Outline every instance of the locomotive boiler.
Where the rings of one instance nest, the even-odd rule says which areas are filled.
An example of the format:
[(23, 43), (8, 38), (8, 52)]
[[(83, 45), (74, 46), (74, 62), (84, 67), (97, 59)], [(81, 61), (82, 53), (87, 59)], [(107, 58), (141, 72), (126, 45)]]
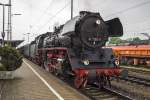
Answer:
[(42, 65), (46, 70), (55, 74), (69, 78), (74, 78), (74, 84), (77, 88), (84, 87), (88, 84), (96, 84), (100, 87), (102, 87), (106, 85), (111, 85), (110, 82), (110, 78), (113, 76), (119, 76), (121, 71), (118, 64), (115, 63), (116, 61), (113, 55), (112, 50), (112, 49), (104, 47), (109, 37), (115, 37), (122, 36), (123, 34), (123, 28), (119, 18), (115, 18), (111, 20), (107, 21), (104, 21), (102, 17), (101, 17), (99, 13), (90, 12), (86, 11), (81, 11), (79, 15), (68, 21), (63, 25), (56, 27), (54, 32), (49, 32), (45, 34), (43, 34), (37, 37), (32, 44), (34, 46), (34, 50), (29, 51), (35, 53), (29, 53), (35, 55), (34, 57), (34, 61), (40, 65)]

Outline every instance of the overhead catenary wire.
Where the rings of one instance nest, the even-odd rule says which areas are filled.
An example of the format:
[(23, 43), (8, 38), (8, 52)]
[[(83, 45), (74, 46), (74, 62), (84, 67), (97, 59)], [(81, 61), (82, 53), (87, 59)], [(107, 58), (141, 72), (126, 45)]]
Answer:
[[(144, 5), (150, 3), (150, 1), (146, 1), (146, 2), (141, 3), (128, 8), (117, 12), (112, 14), (106, 17), (114, 16), (112, 15), (114, 15), (125, 12), (130, 10)], [(42, 29), (43, 27), (49, 23), (49, 21), (43, 25), (38, 31)], [(50, 21), (53, 16), (55, 17), (54, 14), (50, 19)], [(65, 8), (66, 8), (66, 7), (65, 6)]]
[[(49, 4), (45, 9), (41, 15), (37, 18), (36, 22), (39, 22), (40, 22), (48, 10), (49, 8), (52, 4), (54, 0), (52, 0)], [(38, 23), (34, 24), (36, 25)]]
[[(130, 29), (130, 27), (132, 28), (135, 27), (135, 26), (138, 27), (142, 26), (143, 28), (143, 24), (145, 26), (146, 24), (146, 26), (150, 25), (150, 20), (144, 20), (146, 21), (139, 22), (132, 24), (134, 23), (130, 24), (126, 24), (126, 28), (128, 28), (129, 26), (129, 29)], [(127, 30), (128, 31), (132, 31), (132, 30)], [(147, 29), (146, 27), (144, 30)], [(130, 26), (133, 26), (134, 27), (132, 27)], [(135, 28), (138, 29), (140, 28)], [(150, 30), (150, 27), (149, 28)], [(143, 29), (142, 28), (142, 30), (143, 30)]]
[[(114, 16), (128, 11), (133, 9), (141, 7), (150, 3), (150, 0), (149, 1), (143, 2), (139, 4), (133, 6), (120, 11), (116, 12), (105, 17), (105, 18), (109, 18)], [(150, 27), (148, 28), (137, 30), (127, 30), (126, 33), (130, 33), (133, 32), (136, 33), (134, 32), (139, 33), (147, 31), (150, 31)], [(146, 24), (148, 22), (142, 22), (142, 24)], [(138, 24), (140, 24), (139, 22)], [(132, 25), (134, 25), (133, 23)], [(137, 24), (137, 23), (136, 22), (136, 24)]]
[(50, 21), (54, 18), (67, 7), (68, 7), (69, 4), (70, 6), (70, 2), (68, 3), (62, 8), (52, 16), (50, 17), (48, 21), (41, 26), (36, 32), (36, 33), (42, 29), (49, 23), (50, 23)]
[[(137, 31), (139, 33), (145, 31), (149, 31), (150, 29), (150, 27), (147, 28), (138, 30)], [(129, 33), (130, 33), (134, 31), (135, 33), (136, 31), (134, 30), (125, 30)]]
[(122, 10), (109, 15), (104, 18), (108, 18), (114, 16), (118, 14), (123, 13), (128, 11), (142, 6), (150, 3), (150, 1), (145, 1), (147, 2), (143, 2), (139, 4), (133, 6)]
[[(127, 31), (129, 32), (135, 30), (139, 29), (138, 30), (140, 29), (137, 27), (141, 27), (150, 25), (150, 20), (149, 20), (147, 21), (146, 21), (138, 23), (130, 24), (131, 25), (127, 24), (126, 27), (126, 29), (129, 29)], [(134, 28), (133, 29), (133, 27), (134, 27)], [(147, 29), (147, 28), (146, 27), (146, 29)], [(142, 30), (143, 30), (143, 29), (142, 28)]]
[[(130, 26), (142, 24), (150, 24), (150, 20), (146, 20), (148, 19), (141, 21), (140, 22), (132, 23), (127, 23), (124, 25), (129, 26)], [(141, 19), (142, 19), (142, 18), (141, 17)]]

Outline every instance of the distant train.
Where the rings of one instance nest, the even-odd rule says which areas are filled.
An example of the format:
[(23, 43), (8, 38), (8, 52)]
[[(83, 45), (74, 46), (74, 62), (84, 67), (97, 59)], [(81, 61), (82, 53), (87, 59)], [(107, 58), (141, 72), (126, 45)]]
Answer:
[(115, 59), (111, 48), (103, 48), (103, 47), (108, 40), (109, 37), (115, 37), (122, 36), (123, 34), (123, 28), (121, 23), (119, 19), (117, 18), (111, 19), (113, 20), (105, 21), (103, 20), (99, 13), (90, 12), (86, 11), (81, 11), (79, 15), (68, 21), (63, 25), (56, 27), (54, 32), (48, 32), (37, 37), (31, 43), (20, 48), (19, 47), (20, 51), (24, 54), (24, 56), (41, 66), (46, 70), (55, 74), (69, 78), (74, 78), (74, 84), (77, 88), (84, 87), (88, 84), (96, 84), (100, 87), (102, 87), (106, 85), (111, 85), (110, 80), (111, 77), (114, 76), (118, 77), (120, 74), (121, 70)]

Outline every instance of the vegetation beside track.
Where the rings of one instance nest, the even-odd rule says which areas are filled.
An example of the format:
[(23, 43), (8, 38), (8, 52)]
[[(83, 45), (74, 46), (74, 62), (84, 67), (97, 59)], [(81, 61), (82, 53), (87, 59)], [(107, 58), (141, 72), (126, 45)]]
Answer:
[(3, 46), (5, 47), (0, 47), (0, 71), (11, 71), (15, 70), (21, 66), (22, 62), (22, 56), (19, 52), (19, 51), (12, 47), (8, 46)]

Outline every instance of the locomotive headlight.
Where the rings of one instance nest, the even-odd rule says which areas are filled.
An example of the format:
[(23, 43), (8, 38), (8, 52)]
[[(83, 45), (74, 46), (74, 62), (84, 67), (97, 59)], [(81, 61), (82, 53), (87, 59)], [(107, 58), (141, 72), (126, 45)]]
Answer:
[(96, 20), (96, 24), (100, 25), (101, 21), (100, 20)]
[(89, 66), (89, 60), (83, 60), (83, 64), (87, 66), (88, 64)]
[(118, 67), (119, 63), (119, 60), (115, 60), (115, 63)]

